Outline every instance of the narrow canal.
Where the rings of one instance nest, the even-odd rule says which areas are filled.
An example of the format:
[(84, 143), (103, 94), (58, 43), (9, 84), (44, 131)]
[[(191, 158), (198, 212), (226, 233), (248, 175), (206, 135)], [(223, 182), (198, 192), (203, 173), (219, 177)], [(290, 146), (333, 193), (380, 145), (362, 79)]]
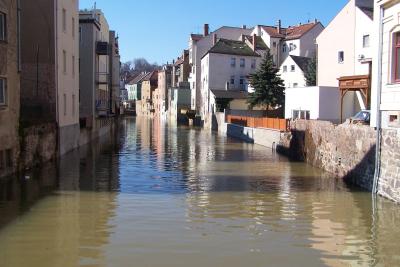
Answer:
[(176, 127), (148, 120), (131, 118), (123, 120), (115, 133), (101, 141), (64, 157), (57, 167), (50, 165), (22, 178), (0, 179), (0, 267), (31, 266), (151, 266), (192, 266), (377, 266), (400, 266), (400, 206), (380, 198), (373, 202), (370, 193), (351, 188), (328, 174), (302, 163), (291, 162), (266, 148), (184, 127)]

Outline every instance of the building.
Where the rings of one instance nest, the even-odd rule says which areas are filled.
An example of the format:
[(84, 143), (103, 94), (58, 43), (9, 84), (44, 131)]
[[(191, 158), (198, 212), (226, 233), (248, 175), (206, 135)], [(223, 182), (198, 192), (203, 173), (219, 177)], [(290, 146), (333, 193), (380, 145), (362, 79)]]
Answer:
[[(148, 74), (146, 73), (141, 73), (134, 78), (129, 81), (128, 82), (125, 86), (127, 93), (127, 108), (132, 110), (136, 110), (137, 113), (141, 113), (137, 110), (136, 109), (137, 105), (141, 100), (141, 90), (142, 82), (143, 78)], [(142, 105), (138, 105), (139, 107)]]
[[(229, 107), (229, 102), (234, 100), (230, 91), (243, 92), (247, 94), (249, 85), (248, 78), (250, 74), (254, 73), (261, 62), (261, 56), (255, 51), (256, 44), (250, 47), (244, 41), (236, 41), (225, 39), (221, 39), (217, 40), (217, 35), (213, 33), (214, 39), (214, 46), (202, 57), (201, 64), (201, 97), (204, 104), (201, 108), (200, 113), (206, 127), (210, 126), (211, 120), (210, 116), (224, 109)], [(248, 110), (246, 100), (241, 97), (243, 105), (229, 108), (233, 109), (241, 109)], [(222, 91), (227, 94), (226, 97), (220, 95), (212, 94), (213, 91)]]
[(313, 57), (316, 53), (316, 38), (324, 29), (322, 24), (316, 20), (313, 22), (302, 24), (301, 23), (295, 26), (283, 27), (281, 22), (279, 19), (276, 26), (269, 26), (259, 25), (254, 28), (251, 34), (251, 36), (255, 35), (261, 38), (266, 45), (270, 50), (270, 52), (277, 67), (279, 67), (289, 56), (308, 57)]
[[(80, 113), (81, 141), (82, 144), (89, 142), (103, 133), (108, 126), (108, 119), (112, 112), (113, 100), (114, 94), (112, 90), (116, 81), (113, 81), (111, 66), (115, 66), (116, 62), (111, 63), (111, 61), (120, 60), (116, 50), (117, 41), (113, 40), (114, 47), (111, 50), (110, 39), (110, 33), (109, 26), (104, 14), (100, 9), (94, 9), (90, 10), (81, 10), (79, 13), (79, 19), (80, 69), (79, 73), (80, 79), (80, 104), (79, 109)], [(115, 56), (111, 59), (111, 52)], [(118, 87), (119, 85), (119, 71), (118, 73)], [(114, 71), (117, 71), (118, 67), (117, 65)], [(111, 34), (113, 38), (116, 34)]]
[(180, 83), (187, 83), (190, 75), (191, 68), (189, 64), (189, 52), (188, 50), (184, 50), (182, 54), (173, 65), (172, 72), (172, 87), (178, 87)]
[(39, 0), (35, 1), (27, 0), (21, 0), (21, 31), (22, 35), (21, 46), (21, 114), (22, 120), (34, 123), (55, 122), (58, 126), (58, 144), (59, 154), (62, 155), (78, 147), (79, 143), (79, 75), (78, 71), (79, 51), (78, 16), (78, 0)]
[[(154, 97), (153, 99), (154, 92), (158, 87), (158, 71), (153, 71), (145, 75), (141, 82), (141, 99), (140, 103), (137, 103), (136, 107), (137, 111), (137, 115), (148, 116), (154, 116), (155, 110), (154, 101)], [(140, 104), (140, 107), (137, 106)]]
[[(214, 45), (213, 41), (213, 35), (210, 34), (209, 25), (205, 23), (203, 34), (191, 34), (189, 42), (189, 62), (191, 70), (188, 80), (192, 91), (191, 96), (192, 109), (200, 118), (200, 110), (203, 105), (201, 95), (201, 78), (202, 74), (201, 69), (201, 59), (208, 50)], [(212, 33), (217, 35), (219, 39), (220, 38), (231, 40), (240, 40), (243, 35), (251, 35), (252, 29), (247, 29), (246, 25), (241, 28), (223, 26)]]
[(19, 72), (20, 68), (20, 56), (19, 52), (20, 38), (18, 30), (19, 26), (20, 10), (19, 1), (15, 0), (2, 0), (0, 3), (0, 89), (0, 139), (2, 140), (0, 144), (0, 177), (8, 175), (16, 171), (17, 167), (17, 160), (19, 153), (19, 136), (18, 132), (19, 126), (20, 102), (20, 76)]
[(285, 85), (285, 88), (289, 88), (306, 87), (307, 85), (305, 74), (310, 64), (312, 59), (307, 57), (296, 56), (290, 55), (286, 59), (281, 65), (279, 73)]
[[(343, 115), (339, 115), (342, 119), (349, 118), (362, 109), (367, 109), (369, 106), (369, 102), (362, 90), (353, 90), (357, 83), (365, 84), (369, 83), (370, 68), (372, 55), (371, 40), (373, 25), (373, 0), (351, 0), (346, 5), (329, 24), (323, 32), (317, 37), (318, 51), (318, 86), (339, 88), (340, 99), (339, 111)], [(342, 84), (353, 84), (350, 88), (340, 87), (338, 79), (341, 78), (348, 79)], [(366, 80), (359, 80), (360, 76), (364, 76)], [(369, 90), (367, 87), (365, 91)]]
[(120, 95), (120, 66), (121, 68), (119, 49), (118, 37), (116, 35), (115, 31), (110, 31), (110, 38), (109, 36), (110, 44), (109, 46), (110, 50), (110, 61), (109, 59), (110, 67), (109, 65), (110, 75), (111, 75), (109, 80), (110, 82), (109, 86), (110, 90), (110, 115), (119, 115), (121, 102)]
[(172, 80), (173, 66), (166, 63), (158, 73), (158, 84), (157, 93), (154, 98), (155, 109), (157, 114), (162, 117), (165, 117), (169, 108), (168, 97), (168, 90), (172, 84)]

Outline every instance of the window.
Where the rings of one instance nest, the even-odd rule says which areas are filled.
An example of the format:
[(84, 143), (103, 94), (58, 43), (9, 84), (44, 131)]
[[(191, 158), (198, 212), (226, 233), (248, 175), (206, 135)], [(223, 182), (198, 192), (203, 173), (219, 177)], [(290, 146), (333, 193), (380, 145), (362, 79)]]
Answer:
[(393, 60), (394, 66), (394, 82), (399, 83), (400, 83), (400, 32), (399, 32), (395, 34), (394, 52), (394, 56), (395, 56)]
[(5, 41), (7, 36), (6, 36), (7, 31), (6, 24), (6, 15), (4, 13), (0, 12), (0, 39), (1, 41)]
[(67, 64), (66, 60), (67, 62), (66, 56), (66, 52), (67, 51), (63, 50), (63, 71), (65, 75), (67, 71)]
[(291, 43), (289, 45), (289, 51), (293, 51), (296, 50), (297, 46), (295, 44)]
[(63, 105), (64, 103), (63, 107), (64, 111), (64, 116), (68, 115), (67, 114), (67, 99), (66, 94), (63, 94)]
[(79, 27), (79, 42), (82, 43), (82, 27)]
[(276, 48), (277, 44), (276, 42), (273, 42), (273, 47)]
[(294, 83), (293, 86), (293, 88), (297, 88), (298, 87), (298, 83)]
[(252, 69), (255, 69), (256, 67), (256, 59), (252, 59), (251, 66)]
[(3, 106), (5, 106), (7, 104), (7, 100), (6, 98), (7, 94), (6, 89), (6, 79), (0, 77), (0, 107)]
[(370, 47), (370, 35), (364, 35), (363, 38), (363, 47), (366, 48)]
[(67, 31), (66, 26), (66, 9), (63, 9), (62, 12), (62, 23), (63, 31), (65, 32)]
[(230, 80), (230, 84), (233, 85), (235, 84), (235, 76), (231, 76)]
[(287, 45), (285, 43), (282, 48), (283, 53), (286, 53), (287, 49)]
[(287, 65), (283, 66), (283, 71), (284, 73), (287, 72), (287, 66), (285, 66)]
[(75, 18), (72, 18), (72, 23), (71, 27), (72, 26), (71, 30), (72, 32), (72, 36), (74, 40), (75, 38)]
[(338, 54), (338, 63), (343, 63), (344, 61), (344, 51), (339, 51)]
[(244, 85), (244, 79), (245, 79), (242, 75), (240, 78), (240, 85)]
[(295, 72), (295, 65), (291, 65), (291, 72)]
[(231, 67), (236, 67), (236, 58), (231, 58)]
[(72, 65), (71, 63), (72, 67), (72, 76), (75, 77), (75, 56), (72, 56)]
[(245, 60), (246, 59), (242, 58), (240, 60), (240, 67), (243, 68), (245, 67)]

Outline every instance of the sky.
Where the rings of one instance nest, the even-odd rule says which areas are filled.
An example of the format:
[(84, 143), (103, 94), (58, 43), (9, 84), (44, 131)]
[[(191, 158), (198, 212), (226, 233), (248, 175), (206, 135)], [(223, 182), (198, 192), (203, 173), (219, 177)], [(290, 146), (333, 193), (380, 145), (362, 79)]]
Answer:
[(80, 0), (80, 8), (91, 8), (96, 1), (96, 6), (104, 12), (111, 29), (118, 33), (120, 47), (121, 61), (125, 62), (141, 57), (145, 58), (151, 63), (163, 64), (171, 61), (182, 54), (183, 49), (188, 49), (189, 34), (194, 33), (202, 33), (204, 23), (210, 24), (210, 32), (222, 26), (235, 26), (240, 27), (244, 25), (251, 27), (257, 25), (276, 25), (276, 20), (281, 19), (283, 27), (307, 22), (316, 18), (326, 26), (344, 6), (349, 0), (234, 0), (102, 0)]

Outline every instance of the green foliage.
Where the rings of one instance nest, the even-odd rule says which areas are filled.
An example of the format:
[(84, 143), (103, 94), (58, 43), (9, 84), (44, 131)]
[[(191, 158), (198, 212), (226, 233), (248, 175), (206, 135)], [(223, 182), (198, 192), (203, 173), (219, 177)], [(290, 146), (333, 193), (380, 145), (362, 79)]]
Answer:
[(309, 86), (316, 86), (317, 84), (317, 64), (316, 57), (314, 56), (309, 63), (306, 70), (304, 74), (305, 75), (306, 85)]
[(284, 83), (279, 74), (278, 73), (279, 70), (274, 66), (273, 57), (268, 50), (259, 68), (255, 73), (250, 76), (250, 84), (254, 87), (255, 91), (254, 93), (249, 93), (247, 101), (250, 108), (255, 108), (253, 107), (260, 106), (268, 109), (273, 108), (284, 105), (285, 96), (284, 89), (285, 91)]

